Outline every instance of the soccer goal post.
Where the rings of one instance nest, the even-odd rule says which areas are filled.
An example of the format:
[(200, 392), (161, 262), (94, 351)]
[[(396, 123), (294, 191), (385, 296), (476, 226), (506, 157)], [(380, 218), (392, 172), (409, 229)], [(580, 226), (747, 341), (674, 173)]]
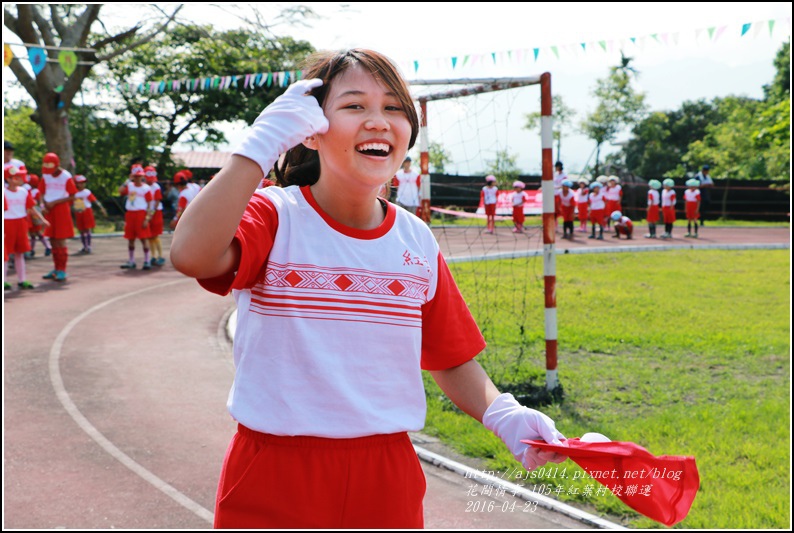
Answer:
[(556, 269), (555, 228), (554, 210), (555, 206), (553, 179), (553, 132), (551, 85), (551, 73), (544, 73), (538, 76), (507, 78), (467, 78), (432, 80), (410, 80), (410, 86), (456, 86), (435, 93), (423, 94), (415, 97), (420, 107), (420, 169), (421, 175), (420, 188), (422, 199), (421, 213), (424, 220), (430, 222), (431, 189), (430, 185), (428, 121), (432, 119), (428, 113), (428, 102), (449, 99), (534, 85), (540, 85), (541, 119), (541, 156), (542, 178), (541, 184), (542, 202), (544, 303), (546, 378), (546, 390), (552, 391), (558, 388), (557, 355)]

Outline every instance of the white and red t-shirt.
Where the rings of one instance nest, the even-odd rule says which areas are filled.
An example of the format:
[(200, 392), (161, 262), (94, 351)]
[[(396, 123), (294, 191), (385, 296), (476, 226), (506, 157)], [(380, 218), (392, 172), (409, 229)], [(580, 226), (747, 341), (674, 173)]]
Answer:
[(157, 203), (156, 211), (162, 211), (163, 208), (162, 203), (162, 190), (160, 185), (156, 182), (149, 185), (152, 191), (152, 200)]
[(126, 211), (147, 211), (153, 198), (151, 188), (148, 184), (142, 183), (141, 185), (137, 185), (133, 182), (128, 182), (121, 188), (120, 193), (127, 196), (125, 207)]
[(514, 191), (512, 198), (512, 203), (513, 207), (520, 207), (524, 205), (526, 199), (526, 195), (524, 191)]
[(575, 200), (575, 192), (569, 188), (567, 194), (563, 193), (562, 188), (559, 192), (558, 197), (559, 197), (561, 206), (566, 207), (572, 207)]
[(589, 196), (590, 190), (586, 187), (579, 186), (581, 187), (576, 191), (576, 202), (579, 204), (587, 204), (589, 200)]
[(17, 187), (16, 191), (12, 191), (7, 188), (3, 191), (5, 212), (4, 210), (4, 220), (12, 220), (27, 218), (29, 208), (34, 207), (35, 203), (28, 190), (22, 187)]
[(420, 204), (419, 191), (421, 180), (420, 174), (411, 169), (406, 172), (402, 168), (395, 174), (393, 182), (396, 182), (397, 189), (396, 202), (402, 205), (409, 206), (417, 206)]
[(662, 201), (661, 204), (663, 208), (666, 207), (672, 207), (676, 205), (676, 195), (674, 189), (666, 189), (661, 192)]
[(699, 189), (686, 189), (684, 193), (684, 198), (686, 202), (696, 203), (700, 200), (701, 194)]
[(654, 206), (658, 206), (660, 202), (660, 196), (659, 191), (653, 189), (648, 190), (648, 206), (650, 207)]
[(604, 195), (606, 200), (613, 201), (620, 201), (622, 197), (622, 187), (617, 184), (612, 187), (606, 187), (604, 191)]
[(606, 205), (603, 191), (599, 188), (598, 193), (591, 191), (589, 195), (590, 209), (593, 210), (600, 210), (605, 209)]
[(233, 289), (238, 311), (234, 348), (236, 373), (227, 404), (233, 419), (254, 430), (279, 435), (307, 435), (334, 438), (348, 438), (420, 430), (424, 424), (426, 405), (421, 370), (440, 370), (455, 367), (475, 357), (486, 344), (453, 280), (432, 233), (420, 219), (388, 203), (384, 222), (372, 230), (357, 230), (335, 222), (316, 204), (309, 186), (259, 189), (250, 201), (235, 236), (242, 252), (237, 272), (199, 282), (208, 290), (222, 295)]
[(74, 201), (72, 205), (74, 211), (79, 212), (83, 211), (87, 209), (92, 209), (92, 202), (98, 201), (91, 191), (87, 188), (84, 189), (77, 191), (74, 196)]
[(78, 191), (70, 173), (62, 169), (60, 173), (57, 177), (46, 173), (42, 174), (39, 184), (39, 189), (45, 202), (53, 202), (73, 195)]
[(184, 211), (189, 204), (196, 196), (201, 190), (194, 187), (185, 187), (179, 194), (177, 206), (179, 210)]
[(484, 186), (482, 189), (482, 197), (484, 205), (496, 204), (497, 200), (498, 186)]

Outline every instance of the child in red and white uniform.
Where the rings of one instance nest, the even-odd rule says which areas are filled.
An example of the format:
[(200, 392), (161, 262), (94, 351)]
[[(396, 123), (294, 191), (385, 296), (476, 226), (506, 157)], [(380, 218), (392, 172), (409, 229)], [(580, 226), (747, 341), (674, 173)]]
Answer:
[(152, 266), (161, 266), (165, 264), (165, 259), (162, 254), (162, 247), (159, 236), (163, 233), (164, 225), (162, 199), (163, 199), (161, 187), (158, 182), (156, 168), (152, 166), (148, 166), (144, 168), (146, 184), (152, 189), (152, 210), (153, 214), (149, 224), (150, 236), (149, 243), (152, 254), (152, 258), (151, 262)]
[(573, 184), (570, 180), (564, 180), (558, 195), (560, 210), (563, 220), (563, 238), (569, 239), (573, 239), (573, 234), (574, 214), (576, 206), (576, 195), (572, 188)]
[(673, 188), (674, 186), (674, 180), (668, 178), (663, 181), (663, 189), (661, 195), (661, 203), (663, 220), (665, 225), (665, 233), (660, 237), (663, 239), (668, 239), (672, 238), (672, 232), (674, 223), (676, 219), (675, 211), (676, 201), (676, 194)]
[(579, 231), (585, 233), (587, 229), (588, 213), (589, 209), (589, 194), (590, 190), (588, 186), (588, 181), (581, 178), (578, 184), (578, 189), (576, 192), (576, 204), (578, 216), (580, 223), (580, 227)]
[(128, 240), (129, 261), (119, 267), (123, 269), (135, 269), (135, 239), (140, 240), (144, 255), (143, 270), (149, 270), (151, 266), (149, 259), (150, 251), (148, 241), (150, 234), (149, 224), (153, 215), (151, 207), (152, 197), (151, 188), (143, 182), (145, 177), (145, 171), (141, 165), (133, 165), (131, 169), (132, 182), (128, 182), (119, 188), (119, 194), (127, 197), (125, 205), (126, 211), (125, 215), (124, 238)]
[(525, 185), (523, 181), (514, 181), (513, 186), (514, 190), (512, 198), (514, 228), (513, 233), (523, 233), (525, 217), (524, 212), (524, 205), (526, 198), (525, 191), (524, 193)]
[[(35, 246), (37, 241), (41, 242), (45, 249), (45, 256), (51, 256), (51, 245), (48, 237), (44, 236), (43, 232), (44, 225), (41, 224), (42, 218), (35, 217), (31, 215), (28, 218), (28, 230), (31, 250), (25, 254), (27, 258), (31, 258), (35, 256)], [(31, 187), (29, 191), (37, 206), (41, 205), (41, 194), (39, 188), (40, 177), (34, 174), (28, 174), (28, 185)]]
[(649, 186), (649, 189), (647, 197), (647, 213), (646, 217), (649, 229), (649, 233), (645, 235), (645, 238), (657, 238), (656, 233), (656, 224), (659, 220), (660, 201), (661, 201), (659, 190), (662, 186), (660, 181), (653, 179), (648, 182)]
[[(170, 247), (172, 264), (215, 294), (235, 294), (238, 316), (234, 347), (236, 373), (227, 406), (239, 425), (224, 462), (214, 516), (216, 528), (344, 528), (395, 529), (423, 527), (423, 496), (427, 487), (408, 433), (422, 428), (427, 409), (421, 369), (425, 368), (454, 403), (500, 437), (526, 468), (533, 469), (550, 459), (520, 441), (539, 434), (546, 442), (564, 439), (546, 415), (519, 405), (510, 394), (501, 395), (474, 358), (486, 345), (425, 222), (377, 196), (381, 185), (392, 177), (419, 133), (419, 120), (407, 85), (390, 61), (374, 51), (357, 49), (312, 55), (302, 70), (306, 79), (297, 81), (259, 115), (234, 155), (183, 214)], [(278, 171), (279, 187), (256, 190), (256, 185), (285, 151), (287, 155)]]
[(481, 200), (483, 204), (486, 216), (487, 225), (486, 229), (486, 233), (490, 234), (494, 234), (495, 228), (495, 219), (497, 199), (498, 188), (496, 185), (496, 178), (492, 174), (485, 177), (486, 184), (481, 191)]
[(42, 278), (47, 279), (53, 279), (57, 281), (66, 281), (67, 277), (66, 271), (68, 259), (67, 239), (74, 237), (74, 226), (70, 207), (77, 189), (71, 174), (64, 169), (60, 167), (60, 158), (54, 153), (46, 153), (43, 159), (41, 178), (39, 182), (39, 188), (42, 198), (43, 211), (50, 225), (45, 230), (45, 236), (49, 237), (52, 247), (52, 254), (54, 269)]
[(171, 229), (175, 229), (179, 220), (187, 207), (190, 203), (197, 195), (199, 191), (193, 187), (189, 186), (188, 177), (181, 171), (175, 174), (173, 178), (174, 185), (179, 191), (176, 213), (170, 224)]
[[(604, 195), (600, 183), (596, 181), (590, 185), (589, 206), (590, 219), (592, 226), (592, 230), (591, 235), (587, 238), (594, 239), (603, 240), (604, 219), (606, 215), (605, 210), (606, 207)], [(599, 225), (599, 234), (596, 238), (595, 231), (596, 225)]]
[(81, 240), (83, 247), (78, 253), (81, 254), (92, 254), (92, 231), (96, 225), (93, 207), (95, 204), (107, 218), (108, 214), (104, 207), (87, 187), (87, 178), (83, 175), (77, 174), (74, 178), (77, 189), (72, 207), (75, 217), (75, 223), (80, 234)]
[(29, 191), (23, 187), (27, 174), (25, 166), (17, 167), (12, 163), (4, 166), (4, 178), (7, 183), (3, 193), (4, 201), (4, 221), (3, 225), (4, 241), (4, 291), (11, 290), (11, 285), (7, 280), (9, 258), (14, 255), (14, 265), (18, 278), (18, 287), (22, 290), (34, 289), (33, 285), (26, 280), (26, 268), (25, 255), (30, 249), (30, 243), (28, 237), (28, 216), (34, 217), (45, 226), (46, 222), (35, 210), (35, 203)]
[[(701, 195), (699, 188), (701, 182), (697, 179), (691, 179), (686, 182), (687, 188), (684, 193), (685, 208), (688, 230), (684, 237), (698, 238), (698, 221), (700, 217)], [(694, 233), (692, 233), (692, 227), (694, 224)]]
[(610, 216), (610, 219), (614, 222), (615, 234), (611, 237), (619, 239), (621, 235), (625, 235), (629, 241), (633, 238), (633, 223), (629, 217), (625, 216), (619, 211), (613, 211)]
[[(618, 184), (619, 180), (618, 176), (610, 175), (607, 179), (607, 184), (603, 191), (606, 205), (605, 209), (608, 214), (613, 212), (622, 210), (622, 187)], [(611, 222), (611, 218), (607, 218), (607, 226), (609, 226)]]

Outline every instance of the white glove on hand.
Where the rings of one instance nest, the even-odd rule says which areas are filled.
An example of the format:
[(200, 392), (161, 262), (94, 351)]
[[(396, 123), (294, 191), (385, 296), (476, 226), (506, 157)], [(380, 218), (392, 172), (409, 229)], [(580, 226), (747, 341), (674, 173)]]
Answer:
[(329, 124), (316, 98), (305, 94), (324, 83), (321, 79), (309, 79), (299, 81), (289, 86), (285, 92), (264, 109), (254, 122), (245, 138), (233, 153), (247, 157), (260, 165), (266, 177), (269, 173), (271, 168), (281, 154), (301, 143), (308, 137), (316, 133), (324, 133), (328, 130)]
[(523, 440), (543, 440), (549, 443), (560, 445), (565, 438), (560, 432), (556, 430), (554, 421), (546, 415), (538, 411), (520, 405), (511, 394), (505, 393), (497, 397), (484, 413), (483, 420), (483, 425), (499, 437), (506, 445), (516, 459), (529, 471), (549, 462), (561, 463), (568, 457), (549, 451), (542, 451), (520, 441)]

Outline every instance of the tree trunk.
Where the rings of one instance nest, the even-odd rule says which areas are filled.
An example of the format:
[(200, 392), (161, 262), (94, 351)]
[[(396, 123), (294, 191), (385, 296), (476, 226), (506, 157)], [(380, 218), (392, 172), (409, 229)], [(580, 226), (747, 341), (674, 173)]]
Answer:
[(69, 129), (67, 115), (59, 110), (46, 110), (40, 106), (39, 109), (39, 122), (45, 137), (47, 150), (57, 154), (61, 160), (61, 166), (70, 172), (74, 172), (74, 154), (71, 135)]

